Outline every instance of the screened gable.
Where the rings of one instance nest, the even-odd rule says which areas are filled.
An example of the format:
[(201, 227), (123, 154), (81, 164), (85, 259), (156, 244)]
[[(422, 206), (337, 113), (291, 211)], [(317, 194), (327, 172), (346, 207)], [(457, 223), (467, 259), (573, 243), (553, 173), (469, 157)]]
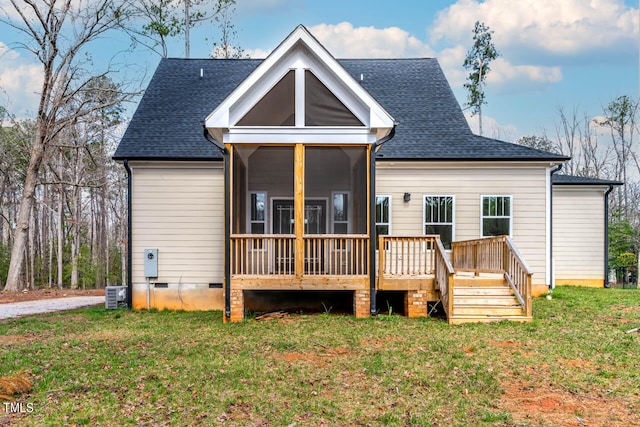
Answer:
[(279, 82), (238, 121), (237, 126), (257, 126), (261, 127), (280, 126), (295, 126), (295, 70), (290, 70)]
[(365, 126), (310, 70), (305, 70), (305, 126)]
[(291, 127), (296, 126), (296, 110), (303, 111), (304, 122), (298, 125), (310, 127), (365, 127), (363, 123), (314, 73), (307, 69), (304, 73), (304, 84), (303, 97), (296, 93), (296, 70), (291, 70), (264, 95), (235, 125), (241, 127)]

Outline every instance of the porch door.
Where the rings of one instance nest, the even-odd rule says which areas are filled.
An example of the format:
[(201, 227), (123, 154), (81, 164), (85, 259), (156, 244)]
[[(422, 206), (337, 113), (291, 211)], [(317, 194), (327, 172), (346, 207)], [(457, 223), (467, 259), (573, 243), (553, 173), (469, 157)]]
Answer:
[[(305, 234), (326, 234), (326, 220), (327, 202), (324, 200), (305, 200)], [(273, 203), (273, 234), (294, 234), (294, 214), (295, 210), (293, 200), (286, 200), (276, 199)], [(305, 248), (305, 271), (318, 271), (324, 263), (324, 250), (313, 245), (313, 247)], [(275, 253), (275, 263), (276, 271), (293, 271), (294, 262), (293, 255), (295, 250), (286, 250), (283, 254)]]
[[(326, 234), (326, 208), (327, 202), (324, 200), (305, 200), (305, 234)], [(273, 234), (294, 234), (294, 202), (291, 200), (274, 200), (273, 205)]]

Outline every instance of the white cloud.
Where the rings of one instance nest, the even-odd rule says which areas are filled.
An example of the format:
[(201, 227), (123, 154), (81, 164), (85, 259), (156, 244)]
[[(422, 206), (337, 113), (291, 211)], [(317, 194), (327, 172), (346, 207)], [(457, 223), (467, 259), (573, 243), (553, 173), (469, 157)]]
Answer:
[(502, 83), (510, 81), (523, 79), (536, 84), (540, 83), (544, 84), (551, 83), (556, 83), (562, 80), (562, 72), (559, 66), (550, 67), (546, 66), (522, 65), (514, 65), (502, 58), (497, 58), (491, 65), (491, 73), (487, 75), (487, 81), (497, 83)]
[[(502, 56), (491, 63), (491, 71), (487, 76), (487, 81), (491, 86), (504, 90), (540, 90), (550, 84), (562, 81), (562, 69), (558, 66), (514, 65)], [(467, 50), (461, 45), (441, 50), (437, 57), (450, 84), (455, 87), (462, 86), (465, 82), (469, 72), (462, 67)]]
[(13, 114), (19, 117), (32, 114), (36, 111), (39, 100), (39, 96), (37, 92), (41, 88), (42, 82), (42, 71), (41, 67), (26, 60), (16, 51), (9, 48), (4, 43), (0, 42), (0, 104), (2, 104)]
[(310, 32), (337, 58), (388, 58), (411, 57), (432, 57), (436, 54), (428, 45), (398, 27), (391, 27), (380, 29), (373, 27), (354, 27), (350, 22), (344, 22), (337, 24), (321, 24), (310, 27)]
[(243, 53), (247, 55), (251, 58), (258, 59), (263, 59), (267, 57), (271, 52), (271, 50), (266, 51), (258, 48), (254, 49), (250, 49), (244, 50), (244, 52)]
[[(519, 132), (517, 126), (510, 124), (504, 125), (500, 124), (497, 120), (492, 117), (482, 114), (483, 136), (496, 139), (506, 141), (514, 141)], [(479, 119), (478, 115), (471, 115), (471, 111), (467, 110), (464, 115), (473, 133), (479, 134)]]
[(470, 46), (474, 21), (484, 22), (494, 31), (493, 39), (498, 50), (513, 58), (526, 56), (539, 62), (534, 55), (542, 58), (551, 56), (557, 60), (564, 57), (588, 59), (593, 55), (598, 55), (600, 61), (603, 56), (619, 56), (627, 53), (627, 60), (631, 60), (628, 54), (630, 46), (638, 46), (638, 10), (627, 6), (620, 0), (563, 1), (553, 0), (518, 1), (508, 0), (460, 0), (438, 14), (430, 30), (432, 42), (447, 41)]

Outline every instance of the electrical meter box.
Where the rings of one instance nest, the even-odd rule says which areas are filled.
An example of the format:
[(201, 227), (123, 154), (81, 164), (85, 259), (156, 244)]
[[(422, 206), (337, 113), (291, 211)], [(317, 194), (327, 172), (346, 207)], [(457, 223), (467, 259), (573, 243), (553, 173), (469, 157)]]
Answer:
[(158, 278), (158, 249), (144, 249), (144, 272), (145, 278)]

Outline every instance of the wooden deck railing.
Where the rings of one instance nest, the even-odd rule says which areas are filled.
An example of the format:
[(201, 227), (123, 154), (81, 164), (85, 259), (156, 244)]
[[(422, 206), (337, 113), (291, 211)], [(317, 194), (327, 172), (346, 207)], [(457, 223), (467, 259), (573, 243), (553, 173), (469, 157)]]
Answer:
[(255, 276), (290, 275), (301, 274), (309, 276), (331, 275), (336, 276), (356, 275), (361, 276), (368, 275), (369, 257), (368, 253), (369, 243), (369, 237), (365, 235), (304, 235), (303, 240), (304, 266), (302, 272), (295, 272), (296, 240), (295, 235), (244, 234), (231, 236), (231, 274), (235, 276)]
[(295, 244), (295, 235), (269, 235), (265, 234), (253, 235), (244, 234), (231, 236), (231, 275), (295, 275), (294, 266)]
[(452, 257), (454, 266), (457, 271), (464, 271), (473, 272), (477, 275), (480, 273), (503, 273), (504, 255), (505, 247), (504, 243), (506, 236), (494, 237), (454, 242), (452, 242), (452, 247), (453, 253)]
[(455, 271), (447, 256), (443, 245), (439, 237), (436, 240), (436, 241), (435, 276), (436, 289), (440, 291), (440, 299), (448, 318), (453, 317), (453, 295), (454, 277)]
[(453, 266), (458, 271), (468, 271), (473, 272), (477, 275), (481, 273), (496, 273), (503, 274), (523, 308), (525, 316), (532, 316), (531, 285), (532, 273), (510, 237), (506, 236), (499, 236), (452, 243), (453, 255)]
[(369, 256), (368, 252), (369, 244), (369, 237), (365, 235), (316, 234), (303, 236), (305, 260), (304, 275), (354, 275), (363, 276), (369, 274)]
[(378, 268), (379, 283), (395, 278), (403, 280), (434, 278), (435, 284), (435, 289), (439, 291), (441, 301), (448, 316), (453, 314), (453, 300), (454, 270), (448, 258), (443, 245), (438, 235), (404, 237), (394, 236), (378, 236), (379, 260)]
[(379, 262), (378, 268), (380, 276), (417, 276), (434, 274), (435, 266), (435, 259), (436, 239), (440, 237), (434, 235), (414, 236), (409, 237), (401, 236), (378, 236)]
[(515, 294), (525, 311), (525, 315), (529, 317), (532, 316), (532, 273), (510, 237), (506, 237), (505, 241), (505, 245), (507, 249), (505, 256), (505, 278), (512, 288)]

